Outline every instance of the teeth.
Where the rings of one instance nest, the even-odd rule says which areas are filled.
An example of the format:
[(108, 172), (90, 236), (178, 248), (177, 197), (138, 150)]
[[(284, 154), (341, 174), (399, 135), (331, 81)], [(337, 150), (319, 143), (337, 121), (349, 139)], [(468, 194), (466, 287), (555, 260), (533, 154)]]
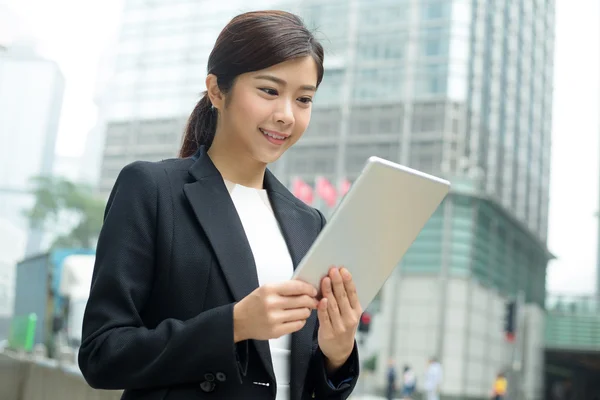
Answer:
[(269, 132), (265, 132), (265, 131), (261, 129), (261, 132), (266, 135), (273, 138), (281, 140), (286, 139), (284, 138), (286, 137), (282, 136), (275, 135)]

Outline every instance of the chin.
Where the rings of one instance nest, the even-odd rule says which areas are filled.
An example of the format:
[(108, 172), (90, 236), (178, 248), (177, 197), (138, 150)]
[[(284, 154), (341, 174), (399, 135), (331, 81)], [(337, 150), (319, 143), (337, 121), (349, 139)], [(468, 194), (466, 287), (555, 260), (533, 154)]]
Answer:
[(279, 154), (268, 157), (263, 157), (262, 161), (267, 164), (270, 164), (276, 162), (283, 154), (284, 153), (279, 153)]
[(257, 157), (254, 158), (263, 163), (268, 164), (275, 162), (285, 153), (285, 150), (275, 151), (267, 151), (263, 150), (258, 152)]

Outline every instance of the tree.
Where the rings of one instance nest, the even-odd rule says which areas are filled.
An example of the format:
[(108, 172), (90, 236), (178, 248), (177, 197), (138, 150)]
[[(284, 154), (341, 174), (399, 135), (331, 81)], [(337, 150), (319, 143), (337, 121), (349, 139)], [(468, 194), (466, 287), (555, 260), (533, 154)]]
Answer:
[(92, 188), (86, 185), (74, 183), (64, 178), (47, 176), (38, 176), (31, 179), (35, 201), (33, 207), (25, 212), (31, 227), (41, 229), (54, 235), (55, 239), (50, 248), (65, 247), (90, 248), (94, 247), (102, 225), (105, 202), (94, 194)]

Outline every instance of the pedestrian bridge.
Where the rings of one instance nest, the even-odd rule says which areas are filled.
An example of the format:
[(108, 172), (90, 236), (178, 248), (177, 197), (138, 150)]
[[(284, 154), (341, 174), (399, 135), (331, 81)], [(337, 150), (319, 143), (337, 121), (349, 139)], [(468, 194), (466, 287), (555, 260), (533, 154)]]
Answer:
[(574, 297), (561, 296), (561, 297), (552, 296), (548, 298), (546, 305), (547, 312), (546, 319), (545, 344), (547, 349), (562, 350), (567, 351), (600, 352), (600, 298), (591, 296), (585, 297), (580, 296)]
[(546, 308), (545, 351), (546, 388), (549, 392), (556, 383), (567, 382), (574, 388), (576, 398), (591, 399), (600, 392), (600, 383), (597, 378), (600, 374), (600, 298), (591, 296), (583, 297), (551, 296), (547, 300)]

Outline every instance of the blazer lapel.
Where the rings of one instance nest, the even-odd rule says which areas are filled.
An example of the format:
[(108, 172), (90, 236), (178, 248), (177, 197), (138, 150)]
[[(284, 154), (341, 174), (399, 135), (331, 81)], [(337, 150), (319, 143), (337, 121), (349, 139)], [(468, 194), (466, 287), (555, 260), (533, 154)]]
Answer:
[[(312, 216), (295, 204), (292, 194), (274, 176), (268, 169), (265, 174), (265, 187), (268, 191), (271, 204), (290, 253), (295, 269), (309, 249), (320, 231), (320, 221), (316, 221)], [(317, 314), (314, 310), (303, 329), (292, 334), (291, 347), (290, 383), (292, 399), (301, 395), (301, 389), (305, 381), (313, 351), (313, 337), (317, 321)]]
[[(188, 172), (197, 180), (184, 185), (184, 192), (197, 218), (213, 249), (235, 301), (240, 301), (259, 286), (254, 257), (237, 212), (220, 173), (214, 165), (205, 150), (202, 148), (197, 154), (197, 159)], [(275, 377), (268, 341), (253, 340), (268, 373), (274, 381)]]

